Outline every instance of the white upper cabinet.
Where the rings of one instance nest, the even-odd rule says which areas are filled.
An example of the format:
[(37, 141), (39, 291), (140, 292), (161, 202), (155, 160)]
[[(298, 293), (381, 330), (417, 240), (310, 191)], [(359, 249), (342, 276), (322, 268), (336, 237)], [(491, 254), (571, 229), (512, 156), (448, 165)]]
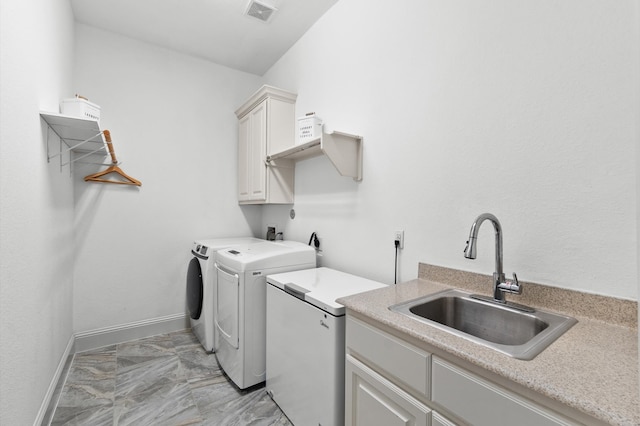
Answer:
[(238, 199), (240, 204), (292, 204), (294, 191), (294, 166), (291, 160), (281, 159), (267, 166), (266, 157), (272, 153), (288, 149), (295, 145), (295, 103), (297, 95), (277, 88), (265, 85), (240, 107), (236, 112), (239, 122), (238, 161)]

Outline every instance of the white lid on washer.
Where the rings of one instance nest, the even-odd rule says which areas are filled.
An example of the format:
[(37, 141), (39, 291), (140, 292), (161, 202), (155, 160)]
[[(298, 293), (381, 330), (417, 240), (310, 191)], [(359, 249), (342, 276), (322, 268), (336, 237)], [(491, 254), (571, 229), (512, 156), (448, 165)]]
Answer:
[(275, 268), (290, 266), (299, 266), (299, 269), (314, 268), (316, 265), (316, 254), (315, 249), (303, 243), (292, 241), (264, 241), (260, 243), (241, 245), (221, 250), (216, 253), (216, 262), (227, 269), (238, 272), (243, 272), (249, 270), (255, 270)]
[(194, 246), (197, 245), (205, 246), (212, 250), (216, 251), (222, 249), (235, 246), (245, 245), (258, 243), (266, 241), (261, 239), (250, 237), (228, 237), (224, 238), (218, 238), (198, 240), (194, 240)]
[(288, 286), (295, 292), (303, 293), (305, 301), (335, 316), (344, 315), (345, 310), (344, 306), (336, 302), (336, 299), (363, 292), (385, 287), (385, 284), (325, 267), (310, 269), (276, 274), (267, 276), (267, 282), (283, 290)]
[(213, 260), (212, 256), (217, 251), (226, 248), (241, 245), (245, 245), (258, 243), (266, 241), (251, 237), (231, 237), (225, 238), (199, 240), (193, 241), (192, 252), (204, 260), (211, 259)]

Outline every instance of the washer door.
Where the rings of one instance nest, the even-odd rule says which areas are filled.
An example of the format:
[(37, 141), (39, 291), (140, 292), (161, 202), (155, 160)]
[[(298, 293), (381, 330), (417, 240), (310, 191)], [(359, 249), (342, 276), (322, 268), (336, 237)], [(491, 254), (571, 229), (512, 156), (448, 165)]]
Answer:
[(199, 319), (201, 315), (203, 298), (203, 282), (200, 261), (194, 257), (189, 263), (187, 275), (187, 300), (190, 317), (195, 320)]

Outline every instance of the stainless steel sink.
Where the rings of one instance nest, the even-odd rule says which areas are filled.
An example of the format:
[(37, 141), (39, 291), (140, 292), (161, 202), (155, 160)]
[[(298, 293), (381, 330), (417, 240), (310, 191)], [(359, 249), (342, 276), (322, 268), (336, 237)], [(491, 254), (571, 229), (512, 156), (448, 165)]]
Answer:
[(574, 318), (539, 310), (526, 312), (500, 304), (472, 298), (470, 293), (451, 289), (389, 307), (391, 310), (494, 349), (518, 359), (531, 360), (541, 352), (577, 322)]

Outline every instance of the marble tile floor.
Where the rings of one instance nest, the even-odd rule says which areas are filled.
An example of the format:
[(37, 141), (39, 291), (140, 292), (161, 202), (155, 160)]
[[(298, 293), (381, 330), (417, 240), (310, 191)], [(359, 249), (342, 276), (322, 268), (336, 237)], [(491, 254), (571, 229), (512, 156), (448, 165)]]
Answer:
[(292, 426), (261, 385), (240, 391), (221, 370), (214, 355), (206, 353), (190, 329), (142, 339), (76, 354), (72, 363), (50, 425), (154, 425), (176, 426), (181, 425), (261, 425)]

